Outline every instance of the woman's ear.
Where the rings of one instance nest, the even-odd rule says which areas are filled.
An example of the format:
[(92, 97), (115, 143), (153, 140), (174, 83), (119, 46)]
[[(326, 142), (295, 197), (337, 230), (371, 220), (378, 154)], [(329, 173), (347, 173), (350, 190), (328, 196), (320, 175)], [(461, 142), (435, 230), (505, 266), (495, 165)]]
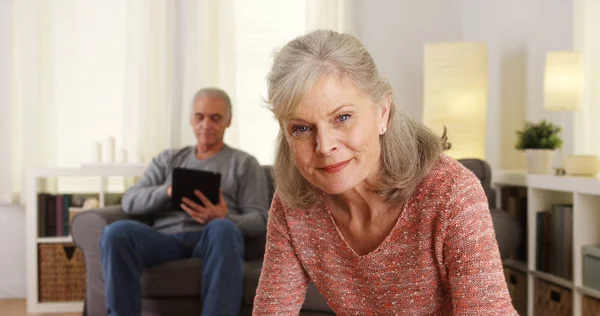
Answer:
[(391, 98), (389, 94), (388, 93), (382, 100), (379, 104), (379, 119), (378, 117), (379, 129), (383, 135), (387, 129), (388, 125), (391, 106)]

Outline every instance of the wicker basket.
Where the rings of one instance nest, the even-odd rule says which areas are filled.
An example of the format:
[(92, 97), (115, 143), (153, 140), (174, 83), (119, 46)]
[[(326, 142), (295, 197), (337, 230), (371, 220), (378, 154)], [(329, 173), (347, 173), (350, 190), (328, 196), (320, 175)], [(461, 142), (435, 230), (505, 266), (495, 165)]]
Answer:
[(534, 295), (534, 316), (572, 316), (572, 291), (570, 290), (536, 278), (535, 280)]
[(527, 275), (524, 273), (513, 269), (509, 267), (505, 267), (504, 270), (505, 275), (508, 289), (514, 307), (519, 314), (520, 315), (527, 315)]
[(583, 295), (582, 302), (582, 315), (585, 316), (595, 316), (600, 315), (600, 300), (586, 295)]
[(81, 251), (71, 243), (55, 243), (51, 244), (42, 244), (38, 245), (39, 263), (39, 302), (80, 301), (84, 299), (86, 287), (84, 259)]

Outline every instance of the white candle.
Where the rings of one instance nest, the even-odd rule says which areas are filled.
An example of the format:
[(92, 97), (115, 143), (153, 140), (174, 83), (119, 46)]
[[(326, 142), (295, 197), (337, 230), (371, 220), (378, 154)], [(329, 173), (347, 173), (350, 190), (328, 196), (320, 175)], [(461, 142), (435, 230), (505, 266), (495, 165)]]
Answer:
[(102, 160), (102, 151), (100, 142), (95, 142), (92, 144), (91, 153), (91, 163), (100, 163)]
[(113, 163), (115, 160), (115, 140), (113, 137), (109, 137), (106, 139), (105, 146), (105, 162), (109, 163)]
[(119, 162), (124, 163), (128, 162), (127, 161), (127, 153), (126, 149), (122, 148), (120, 148), (119, 153)]

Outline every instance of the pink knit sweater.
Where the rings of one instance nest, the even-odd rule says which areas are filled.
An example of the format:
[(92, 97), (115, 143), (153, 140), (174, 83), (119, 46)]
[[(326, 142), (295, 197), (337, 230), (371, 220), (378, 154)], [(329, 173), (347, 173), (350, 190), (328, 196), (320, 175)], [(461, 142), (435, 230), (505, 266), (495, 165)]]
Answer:
[(312, 281), (337, 315), (515, 315), (507, 289), (486, 197), (477, 178), (459, 163), (443, 155), (434, 168), (419, 185), (387, 238), (371, 253), (361, 256), (356, 254), (345, 241), (328, 211), (321, 205), (308, 210), (291, 209), (284, 206), (276, 193), (269, 215), (266, 254), (254, 307), (253, 315), (297, 315), (304, 299), (308, 282)]

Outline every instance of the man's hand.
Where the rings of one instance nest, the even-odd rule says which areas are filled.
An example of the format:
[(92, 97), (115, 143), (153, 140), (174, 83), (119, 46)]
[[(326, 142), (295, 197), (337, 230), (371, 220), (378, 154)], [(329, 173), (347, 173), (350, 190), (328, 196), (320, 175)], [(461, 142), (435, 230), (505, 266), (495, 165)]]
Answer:
[(170, 199), (172, 196), (172, 186), (168, 186), (167, 191), (167, 193)]
[(197, 221), (202, 224), (206, 224), (212, 220), (218, 218), (225, 218), (228, 212), (227, 206), (223, 196), (222, 188), (219, 195), (219, 202), (215, 205), (198, 190), (194, 190), (194, 194), (203, 202), (204, 206), (198, 204), (189, 199), (184, 197), (181, 205), (182, 209), (186, 211), (189, 215)]

